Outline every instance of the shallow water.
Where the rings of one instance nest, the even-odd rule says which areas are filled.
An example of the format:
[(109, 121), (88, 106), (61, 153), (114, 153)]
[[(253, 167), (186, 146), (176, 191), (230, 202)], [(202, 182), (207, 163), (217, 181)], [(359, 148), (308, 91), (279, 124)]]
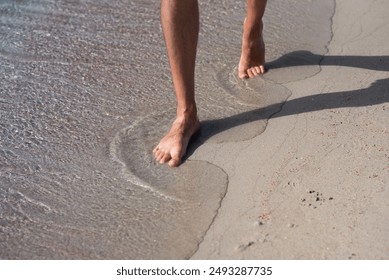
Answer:
[[(228, 178), (224, 171), (210, 162), (187, 159), (181, 167), (173, 170), (155, 164), (149, 152), (168, 128), (173, 116), (175, 102), (159, 19), (159, 1), (135, 1), (79, 0), (69, 1), (39, 0), (21, 1), (0, 1), (0, 221), (0, 259), (75, 259), (188, 258), (194, 253), (214, 218), (227, 189)], [(239, 60), (241, 29), (245, 8), (244, 1), (225, 0), (221, 1), (201, 1), (201, 29), (196, 73), (197, 99), (203, 131), (190, 147), (200, 147), (210, 142), (242, 141), (258, 136), (266, 127), (267, 119), (279, 110), (290, 93), (281, 83), (305, 78), (320, 71), (318, 64), (329, 39), (333, 1), (306, 0), (302, 1), (270, 0), (265, 19), (265, 36), (269, 69), (265, 76), (245, 83), (235, 80), (234, 69)]]

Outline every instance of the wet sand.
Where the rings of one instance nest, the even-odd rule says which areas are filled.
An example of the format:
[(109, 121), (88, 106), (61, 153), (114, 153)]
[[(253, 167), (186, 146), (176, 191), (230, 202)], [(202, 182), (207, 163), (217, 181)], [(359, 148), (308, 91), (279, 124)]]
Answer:
[(191, 144), (183, 166), (173, 170), (155, 163), (150, 152), (168, 128), (173, 117), (175, 103), (159, 20), (159, 3), (146, 1), (88, 1), (76, 2), (44, 0), (0, 4), (1, 138), (0, 155), (0, 259), (95, 259), (280, 258), (308, 259), (313, 258), (387, 258), (388, 230), (387, 216), (388, 156), (387, 144), (388, 59), (385, 2), (353, 4), (351, 0), (335, 5), (334, 1), (270, 1), (264, 21), (269, 73), (244, 83), (236, 79), (235, 70), (240, 54), (241, 25), (244, 17), (244, 1), (201, 1), (201, 27), (196, 71), (199, 112), (203, 127), (202, 132)]
[[(389, 4), (385, 1), (347, 1), (337, 1), (332, 26), (332, 36), (327, 52), (320, 61), (320, 71), (311, 77), (293, 82), (282, 82), (282, 86), (291, 91), (291, 95), (280, 112), (272, 116), (264, 133), (251, 140), (228, 144), (204, 145), (195, 152), (194, 159), (212, 159), (212, 163), (222, 168), (229, 176), (228, 189), (218, 214), (193, 259), (389, 259), (389, 153), (388, 146), (389, 132), (388, 128), (389, 120), (389, 47), (388, 18)], [(308, 63), (290, 60), (286, 56), (289, 71), (294, 71), (294, 66), (304, 68)], [(272, 78), (272, 69), (263, 78)]]

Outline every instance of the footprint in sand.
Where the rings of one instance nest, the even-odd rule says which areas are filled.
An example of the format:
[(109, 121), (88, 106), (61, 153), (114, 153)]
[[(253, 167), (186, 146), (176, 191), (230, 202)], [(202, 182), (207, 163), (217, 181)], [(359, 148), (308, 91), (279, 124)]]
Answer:
[(284, 55), (277, 59), (273, 61), (268, 62), (267, 66), (269, 70), (264, 76), (264, 80), (272, 81), (278, 83), (286, 83), (305, 79), (313, 76), (317, 74), (321, 71), (320, 62), (324, 56), (314, 54), (308, 51), (296, 51)]
[(265, 129), (269, 118), (274, 114), (280, 111), (283, 105), (292, 93), (284, 86), (265, 80), (260, 77), (245, 80), (241, 80), (237, 75), (237, 69), (231, 70), (231, 68), (226, 67), (216, 74), (216, 78), (219, 85), (223, 90), (225, 94), (233, 97), (235, 104), (235, 113), (228, 116), (220, 117), (212, 115), (212, 112), (208, 112), (205, 117), (202, 117), (202, 125), (201, 140), (204, 142), (218, 143), (223, 142), (236, 142), (251, 139), (262, 133)]
[(122, 130), (116, 135), (111, 143), (110, 150), (111, 157), (122, 166), (122, 174), (129, 182), (152, 193), (176, 209), (182, 209), (173, 212), (168, 222), (175, 225), (170, 229), (170, 235), (174, 240), (164, 240), (165, 243), (177, 246), (177, 251), (183, 251), (189, 257), (194, 253), (216, 215), (226, 193), (228, 181), (226, 173), (220, 168), (208, 162), (187, 160), (180, 166), (176, 168), (171, 168), (165, 165), (161, 165), (155, 162), (152, 152), (154, 146), (168, 129), (174, 114), (165, 113), (156, 115), (151, 115), (139, 120), (129, 127)]

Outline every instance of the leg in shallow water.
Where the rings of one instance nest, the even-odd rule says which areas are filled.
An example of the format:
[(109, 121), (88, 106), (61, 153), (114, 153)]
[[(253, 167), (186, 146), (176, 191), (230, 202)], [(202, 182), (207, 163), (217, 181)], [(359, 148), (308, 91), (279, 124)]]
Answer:
[(178, 166), (186, 152), (190, 138), (200, 129), (200, 124), (197, 115), (197, 110), (195, 101), (194, 84), (194, 78), (196, 54), (199, 28), (199, 19), (198, 4), (197, 0), (161, 0), (161, 22), (170, 64), (175, 92), (177, 100), (177, 109), (176, 118), (170, 130), (162, 139), (153, 151), (156, 160), (162, 164), (166, 163), (170, 166)]

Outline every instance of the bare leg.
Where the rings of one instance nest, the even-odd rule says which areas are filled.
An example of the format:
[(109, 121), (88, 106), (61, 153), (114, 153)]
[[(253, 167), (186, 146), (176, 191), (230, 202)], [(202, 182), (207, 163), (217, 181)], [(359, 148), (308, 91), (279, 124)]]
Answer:
[(242, 45), (242, 51), (241, 58), (239, 64), (239, 77), (243, 79), (254, 77), (265, 72), (264, 64), (265, 66), (265, 46), (262, 35), (262, 30), (263, 26), (262, 19), (265, 9), (267, 0), (247, 0), (247, 14), (246, 18), (244, 22), (243, 30)]
[(188, 143), (193, 134), (199, 130), (200, 124), (197, 115), (194, 88), (194, 77), (196, 53), (199, 28), (199, 23), (198, 4), (197, 0), (161, 0), (161, 22), (171, 69), (175, 92), (177, 100), (177, 111), (176, 118), (170, 130), (153, 151), (156, 160), (161, 163), (166, 163), (170, 166), (178, 166), (186, 152)]

